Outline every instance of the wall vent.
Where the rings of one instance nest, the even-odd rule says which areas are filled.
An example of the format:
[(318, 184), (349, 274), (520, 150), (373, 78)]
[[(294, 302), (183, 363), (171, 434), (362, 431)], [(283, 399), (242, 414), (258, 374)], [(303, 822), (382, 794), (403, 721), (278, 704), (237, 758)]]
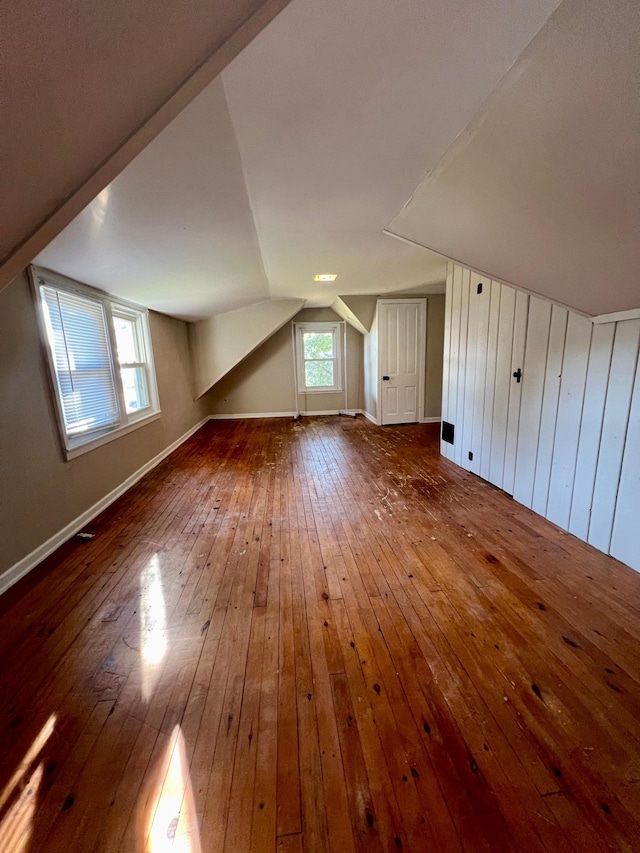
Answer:
[(454, 438), (455, 428), (453, 424), (443, 421), (441, 433), (442, 441), (454, 445)]

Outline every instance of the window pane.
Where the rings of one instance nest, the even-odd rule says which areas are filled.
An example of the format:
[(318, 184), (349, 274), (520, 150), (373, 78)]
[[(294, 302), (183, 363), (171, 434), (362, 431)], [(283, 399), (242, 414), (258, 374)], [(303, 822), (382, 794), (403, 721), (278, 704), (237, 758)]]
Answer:
[(136, 330), (136, 321), (128, 318), (120, 317), (114, 314), (113, 319), (116, 338), (118, 359), (121, 364), (133, 363), (142, 361), (138, 352)]
[(320, 359), (325, 358), (330, 359), (334, 357), (333, 348), (333, 332), (303, 332), (303, 353), (305, 359)]
[(46, 327), (53, 357), (63, 417), (67, 434), (72, 435), (117, 424), (120, 420), (115, 382), (113, 374), (104, 309), (101, 303), (49, 287), (42, 287), (41, 291)]
[(126, 410), (128, 414), (141, 410), (149, 406), (145, 369), (140, 367), (132, 368), (126, 367), (121, 369), (121, 374)]
[(334, 385), (334, 361), (307, 361), (305, 364), (305, 383), (307, 387), (330, 387)]

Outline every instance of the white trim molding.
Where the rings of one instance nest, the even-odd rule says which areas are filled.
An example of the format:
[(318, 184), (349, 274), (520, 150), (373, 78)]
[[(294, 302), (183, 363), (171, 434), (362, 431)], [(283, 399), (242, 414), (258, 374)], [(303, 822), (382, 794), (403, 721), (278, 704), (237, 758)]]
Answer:
[(594, 316), (591, 321), (596, 325), (617, 322), (626, 320), (639, 319), (640, 317), (640, 308), (632, 309)]
[(139, 481), (143, 476), (154, 468), (202, 427), (210, 418), (205, 418), (146, 463), (118, 486), (55, 534), (0, 575), (0, 595), (6, 591), (26, 575), (59, 547), (67, 541)]

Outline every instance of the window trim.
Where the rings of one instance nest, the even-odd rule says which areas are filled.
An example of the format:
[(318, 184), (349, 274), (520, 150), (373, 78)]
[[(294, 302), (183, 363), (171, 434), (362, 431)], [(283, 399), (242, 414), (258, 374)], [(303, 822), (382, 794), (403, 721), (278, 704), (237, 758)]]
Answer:
[[(71, 460), (83, 454), (106, 444), (160, 418), (161, 414), (149, 324), (149, 313), (146, 308), (116, 297), (47, 269), (31, 265), (29, 269), (41, 346), (46, 364), (54, 412), (63, 453), (67, 460)], [(120, 419), (117, 424), (98, 429), (88, 437), (69, 435), (66, 427), (55, 362), (47, 333), (42, 305), (41, 286), (47, 286), (100, 302), (104, 311), (112, 370)], [(114, 313), (141, 320), (137, 330), (146, 361), (139, 364), (120, 364), (117, 355), (117, 346), (114, 323)], [(140, 366), (145, 367), (149, 405), (139, 412), (127, 414), (120, 371), (123, 366)]]
[[(295, 350), (297, 394), (331, 394), (342, 393), (344, 386), (344, 362), (343, 343), (344, 321), (326, 321), (322, 322), (304, 322), (294, 323)], [(334, 385), (330, 386), (312, 387), (306, 385), (305, 368), (306, 361), (314, 361), (314, 359), (304, 359), (303, 336), (304, 332), (332, 332), (334, 340), (334, 358), (325, 360), (334, 362)]]

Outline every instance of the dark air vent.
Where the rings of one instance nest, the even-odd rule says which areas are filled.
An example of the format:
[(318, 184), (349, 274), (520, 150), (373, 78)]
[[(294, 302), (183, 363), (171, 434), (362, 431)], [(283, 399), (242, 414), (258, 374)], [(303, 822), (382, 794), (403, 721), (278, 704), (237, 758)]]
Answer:
[(443, 441), (450, 444), (454, 444), (454, 438), (455, 428), (453, 424), (443, 421), (442, 424), (441, 436)]

